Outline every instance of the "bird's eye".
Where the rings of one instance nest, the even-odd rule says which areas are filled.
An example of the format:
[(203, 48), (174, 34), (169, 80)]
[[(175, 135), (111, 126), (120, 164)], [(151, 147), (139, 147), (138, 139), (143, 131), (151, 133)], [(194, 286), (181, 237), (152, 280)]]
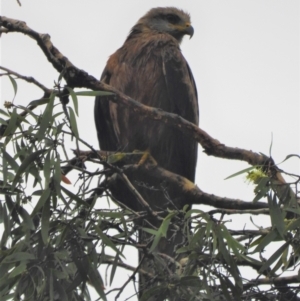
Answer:
[(173, 24), (177, 23), (178, 21), (179, 23), (179, 17), (177, 15), (171, 14), (170, 14), (166, 15), (166, 17), (167, 21)]

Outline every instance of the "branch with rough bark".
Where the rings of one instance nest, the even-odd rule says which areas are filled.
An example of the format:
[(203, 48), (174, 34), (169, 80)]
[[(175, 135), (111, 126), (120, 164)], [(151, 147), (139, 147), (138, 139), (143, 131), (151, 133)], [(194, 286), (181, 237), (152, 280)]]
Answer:
[[(178, 129), (188, 136), (192, 136), (196, 141), (200, 143), (207, 155), (212, 155), (217, 157), (244, 161), (254, 166), (261, 166), (269, 172), (271, 172), (276, 183), (285, 184), (284, 180), (279, 172), (272, 159), (260, 154), (247, 150), (226, 146), (206, 133), (206, 132), (190, 122), (175, 114), (165, 112), (159, 109), (146, 106), (136, 101), (110, 86), (104, 83), (99, 81), (85, 71), (78, 68), (54, 46), (48, 34), (41, 34), (28, 27), (25, 22), (1, 16), (0, 21), (1, 27), (0, 32), (6, 33), (19, 32), (24, 34), (34, 39), (44, 53), (48, 60), (59, 73), (62, 73), (67, 85), (73, 88), (86, 88), (94, 90), (101, 90), (111, 92), (115, 94), (110, 100), (122, 106), (126, 106), (138, 114), (142, 115), (155, 121), (167, 124)], [(107, 101), (104, 97), (103, 101)]]
[(89, 74), (73, 65), (68, 58), (61, 53), (52, 43), (49, 35), (39, 33), (27, 26), (25, 22), (4, 17), (1, 17), (0, 21), (3, 29), (2, 32), (8, 33), (13, 32), (20, 32), (34, 39), (44, 53), (48, 60), (59, 73), (63, 72), (63, 76), (69, 86), (73, 88), (88, 88), (94, 90), (101, 90), (111, 92), (115, 94), (110, 100), (131, 109), (138, 114), (142, 114), (147, 118), (151, 118), (152, 120), (164, 123), (177, 128), (187, 135), (191, 136), (201, 144), (207, 154), (223, 158), (240, 160), (245, 161), (252, 165), (264, 165), (267, 159), (262, 155), (249, 151), (238, 148), (227, 147), (190, 122), (175, 114), (165, 112), (159, 109), (145, 106), (122, 93), (111, 86), (99, 81)]

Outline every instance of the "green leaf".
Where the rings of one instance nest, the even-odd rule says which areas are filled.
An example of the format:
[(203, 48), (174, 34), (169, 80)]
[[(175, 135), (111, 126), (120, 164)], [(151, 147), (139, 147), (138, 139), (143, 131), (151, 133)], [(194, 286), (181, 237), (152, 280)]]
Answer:
[(60, 83), (63, 78), (64, 75), (66, 71), (66, 66), (61, 72), (58, 78), (58, 83)]
[(251, 247), (257, 244), (257, 241), (260, 241), (259, 245), (256, 248), (253, 252), (255, 253), (259, 252), (265, 248), (268, 245), (272, 242), (278, 237), (278, 233), (277, 230), (274, 229), (274, 230), (267, 234), (268, 235), (263, 236), (258, 240), (254, 241), (251, 245)]
[(8, 124), (7, 120), (5, 120), (1, 118), (0, 119), (0, 124), (4, 125), (8, 125)]
[(89, 204), (81, 199), (81, 198), (76, 195), (64, 187), (65, 186), (60, 186), (61, 190), (72, 200), (76, 201), (78, 204), (86, 206), (89, 206)]
[(190, 286), (195, 287), (196, 287), (200, 288), (201, 286), (201, 282), (199, 277), (197, 276), (183, 276), (182, 278), (181, 276), (179, 283), (180, 285), (190, 287)]
[(222, 233), (219, 226), (216, 226), (214, 231), (218, 238), (218, 247), (219, 251), (226, 262), (229, 266), (231, 263), (231, 258), (229, 253), (224, 242), (223, 238)]
[(245, 247), (231, 236), (231, 235), (225, 226), (221, 224), (220, 226), (222, 230), (223, 236), (226, 240), (229, 248), (233, 250), (234, 254), (238, 257), (240, 256), (240, 254), (239, 250), (243, 252), (247, 252), (246, 251)]
[(255, 203), (262, 198), (266, 196), (266, 193), (269, 191), (270, 187), (266, 184), (268, 184), (270, 180), (268, 177), (264, 177), (262, 178), (261, 178), (258, 184), (255, 189), (256, 194), (257, 193), (254, 199), (253, 198), (253, 203)]
[(18, 89), (17, 84), (16, 80), (12, 77), (12, 76), (8, 75), (9, 78), (12, 84), (14, 91), (14, 97), (13, 97), (14, 99), (17, 93), (17, 87)]
[(257, 167), (254, 166), (247, 168), (237, 172), (225, 178), (224, 180), (226, 180), (237, 176), (250, 171), (256, 168)]
[(20, 166), (16, 163), (15, 159), (10, 156), (10, 153), (9, 155), (3, 147), (2, 149), (3, 157), (15, 172), (17, 172), (17, 171), (19, 167)]
[(7, 127), (6, 128), (3, 134), (3, 137), (13, 134), (17, 128), (18, 124), (18, 115), (16, 109), (17, 108), (14, 108), (10, 116), (9, 122)]
[[(37, 115), (31, 110), (26, 107), (19, 105), (18, 104), (17, 108), (22, 109), (28, 113), (29, 115), (35, 119), (35, 121), (37, 121), (39, 116)], [(25, 121), (28, 125), (29, 124), (27, 120), (23, 117), (23, 119), (21, 115), (19, 115), (21, 120), (21, 121)]]
[(169, 225), (171, 221), (171, 219), (176, 213), (171, 212), (171, 214), (170, 214), (165, 218), (164, 219), (161, 225), (157, 231), (154, 238), (153, 242), (149, 250), (150, 253), (152, 253), (155, 249), (159, 242), (162, 237), (166, 237), (167, 236), (167, 232)]
[(8, 216), (7, 209), (5, 205), (3, 205), (2, 210), (2, 214), (1, 218), (3, 222), (4, 226), (4, 232), (3, 230), (1, 240), (0, 247), (3, 248), (6, 244), (7, 240), (10, 235), (11, 229), (10, 218)]
[(16, 206), (16, 209), (18, 213), (22, 218), (25, 225), (27, 225), (28, 229), (33, 230), (35, 230), (35, 227), (31, 218), (27, 211), (22, 207), (20, 206)]
[(154, 251), (158, 244), (162, 236), (162, 233), (158, 230), (155, 236), (151, 246), (149, 250), (149, 253), (152, 253)]
[(158, 231), (156, 230), (144, 227), (142, 227), (142, 230), (152, 235), (156, 235)]
[(54, 170), (53, 181), (55, 190), (57, 195), (60, 196), (61, 196), (61, 184), (60, 186), (62, 174), (60, 164), (60, 156), (58, 153), (56, 159), (55, 157), (54, 166)]
[(41, 198), (40, 196), (39, 200), (36, 205), (31, 214), (32, 219), (40, 210), (44, 205), (46, 201), (47, 201), (49, 197), (51, 192), (49, 188), (45, 189), (42, 193)]
[(159, 231), (161, 231), (162, 237), (167, 237), (167, 232), (171, 221), (171, 217), (172, 217), (177, 214), (175, 213), (171, 213), (173, 214), (169, 214), (163, 221), (160, 227)]
[(78, 101), (77, 96), (74, 91), (74, 90), (68, 87), (67, 88), (70, 94), (73, 101), (73, 103), (76, 115), (79, 116), (78, 113)]
[(77, 139), (79, 138), (79, 135), (77, 125), (76, 119), (73, 109), (70, 107), (68, 107), (70, 120), (70, 124), (72, 132)]
[(165, 300), (167, 295), (168, 289), (168, 287), (165, 283), (164, 285), (154, 286), (149, 289), (144, 291), (141, 297), (140, 299), (139, 297), (139, 301), (144, 301), (151, 300), (150, 298), (154, 296), (154, 295), (159, 296), (160, 296), (160, 300)]
[(286, 242), (265, 262), (259, 270), (259, 272), (260, 274), (266, 270), (266, 269), (270, 268), (272, 263), (276, 260), (277, 260), (279, 256), (281, 256), (285, 249), (288, 248), (289, 244), (289, 242)]
[(43, 241), (45, 245), (48, 245), (48, 237), (49, 229), (50, 211), (50, 200), (49, 200), (45, 202), (42, 213), (41, 224), (41, 233)]
[(284, 239), (285, 228), (284, 219), (284, 215), (279, 205), (276, 201), (277, 200), (276, 195), (276, 194), (273, 195), (273, 199), (268, 193), (268, 197), (267, 197), (270, 210), (270, 214), (271, 218), (272, 226), (278, 230), (278, 232), (282, 239)]
[(41, 105), (43, 105), (49, 103), (49, 98), (44, 98), (36, 100), (30, 102), (28, 105), (28, 107), (32, 106), (36, 106), (34, 107)]
[(27, 267), (27, 264), (26, 263), (22, 263), (20, 264), (16, 267), (14, 269), (11, 273), (10, 271), (8, 278), (12, 278), (16, 276), (17, 276), (25, 271), (26, 271)]
[(269, 155), (271, 158), (271, 154), (273, 142), (273, 135), (271, 132), (271, 141), (269, 149)]
[(69, 301), (69, 299), (63, 286), (60, 285), (59, 281), (54, 281), (53, 284), (54, 287), (56, 292), (59, 294), (59, 300), (62, 301)]
[(95, 97), (96, 96), (105, 96), (114, 95), (115, 93), (104, 91), (78, 91), (80, 92), (75, 92), (76, 95), (81, 96), (91, 96)]
[(89, 270), (88, 272), (89, 278), (93, 286), (99, 295), (102, 299), (103, 300), (107, 300), (104, 292), (104, 288), (103, 281), (97, 269), (94, 268), (92, 264), (89, 265)]
[(101, 239), (104, 244), (104, 245), (108, 246), (112, 249), (118, 254), (119, 254), (123, 257), (125, 256), (122, 254), (120, 254), (120, 252), (113, 242), (107, 237), (97, 225), (94, 225), (94, 228), (96, 232), (97, 232)]
[(5, 117), (10, 117), (10, 116), (7, 112), (2, 109), (0, 109), (0, 114), (7, 116)]
[(51, 168), (51, 151), (49, 151), (46, 156), (44, 161), (44, 165), (43, 169), (45, 181), (45, 187), (49, 187), (48, 186), (50, 182)]
[(7, 256), (3, 259), (2, 263), (6, 263), (19, 262), (19, 261), (21, 262), (35, 259), (34, 255), (26, 252), (15, 252), (12, 254)]
[[(300, 227), (300, 218), (297, 219), (293, 220), (287, 225), (286, 231), (288, 231), (286, 232), (294, 230)], [(286, 210), (289, 211), (294, 212), (291, 210)], [(299, 212), (296, 213), (299, 214)]]
[(198, 229), (194, 235), (193, 235), (189, 245), (189, 249), (190, 248), (192, 249), (196, 247), (196, 245), (201, 246), (203, 242), (205, 234), (206, 234), (206, 229), (207, 228), (203, 227), (199, 229)]
[(49, 99), (49, 101), (41, 118), (41, 122), (38, 130), (36, 134), (36, 138), (40, 141), (45, 137), (45, 134), (48, 127), (52, 125), (53, 120), (52, 115), (54, 104), (55, 95), (52, 93)]
[(285, 159), (281, 162), (276, 165), (278, 165), (293, 157), (296, 157), (300, 159), (300, 155), (296, 154), (289, 154), (291, 155), (287, 155)]
[(115, 274), (116, 270), (117, 270), (119, 258), (118, 254), (116, 254), (114, 258), (114, 260), (112, 264), (112, 267), (110, 275), (110, 285), (111, 287)]
[(47, 149), (42, 149), (30, 154), (28, 157), (27, 156), (19, 167), (16, 173), (15, 178), (12, 184), (12, 187), (15, 187), (20, 179), (21, 175), (25, 172), (26, 169), (30, 167), (30, 164), (34, 162), (35, 160), (39, 158), (40, 155), (49, 150)]

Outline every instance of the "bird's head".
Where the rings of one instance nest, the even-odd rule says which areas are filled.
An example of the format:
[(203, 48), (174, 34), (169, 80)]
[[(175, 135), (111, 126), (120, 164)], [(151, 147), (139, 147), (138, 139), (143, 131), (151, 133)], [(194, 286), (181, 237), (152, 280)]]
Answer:
[(190, 15), (182, 10), (178, 9), (174, 7), (158, 7), (150, 10), (137, 22), (137, 26), (143, 31), (152, 30), (163, 33), (167, 33), (171, 35), (178, 40), (179, 44), (180, 43), (184, 35), (188, 35), (191, 37), (193, 36), (194, 30), (191, 24)]

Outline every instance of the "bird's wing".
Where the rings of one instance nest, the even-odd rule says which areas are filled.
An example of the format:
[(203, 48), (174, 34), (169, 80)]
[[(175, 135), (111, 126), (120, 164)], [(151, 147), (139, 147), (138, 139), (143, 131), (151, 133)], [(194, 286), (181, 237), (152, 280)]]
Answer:
[[(115, 151), (117, 148), (117, 138), (114, 131), (113, 124), (111, 119), (110, 114), (109, 100), (110, 96), (100, 96), (96, 97), (94, 110), (94, 114), (97, 132), (98, 139), (100, 147), (100, 149), (107, 151)], [(101, 76), (100, 80), (108, 84), (109, 84), (110, 80), (110, 74), (106, 67)]]
[[(190, 68), (180, 50), (175, 48), (163, 52), (163, 70), (169, 99), (173, 108), (172, 112), (197, 125), (199, 122), (199, 111), (198, 106), (197, 91), (194, 79)], [(179, 160), (184, 158), (184, 162), (178, 162), (174, 164), (180, 164), (181, 174), (194, 182), (197, 159), (197, 142), (181, 133), (176, 138), (177, 156)]]
[(167, 90), (169, 98), (172, 102), (174, 106), (173, 112), (181, 116), (185, 119), (193, 123), (198, 125), (199, 121), (199, 113), (197, 95), (197, 91), (193, 75), (189, 66), (179, 49), (171, 49), (168, 51), (163, 51), (162, 55), (163, 69)]

